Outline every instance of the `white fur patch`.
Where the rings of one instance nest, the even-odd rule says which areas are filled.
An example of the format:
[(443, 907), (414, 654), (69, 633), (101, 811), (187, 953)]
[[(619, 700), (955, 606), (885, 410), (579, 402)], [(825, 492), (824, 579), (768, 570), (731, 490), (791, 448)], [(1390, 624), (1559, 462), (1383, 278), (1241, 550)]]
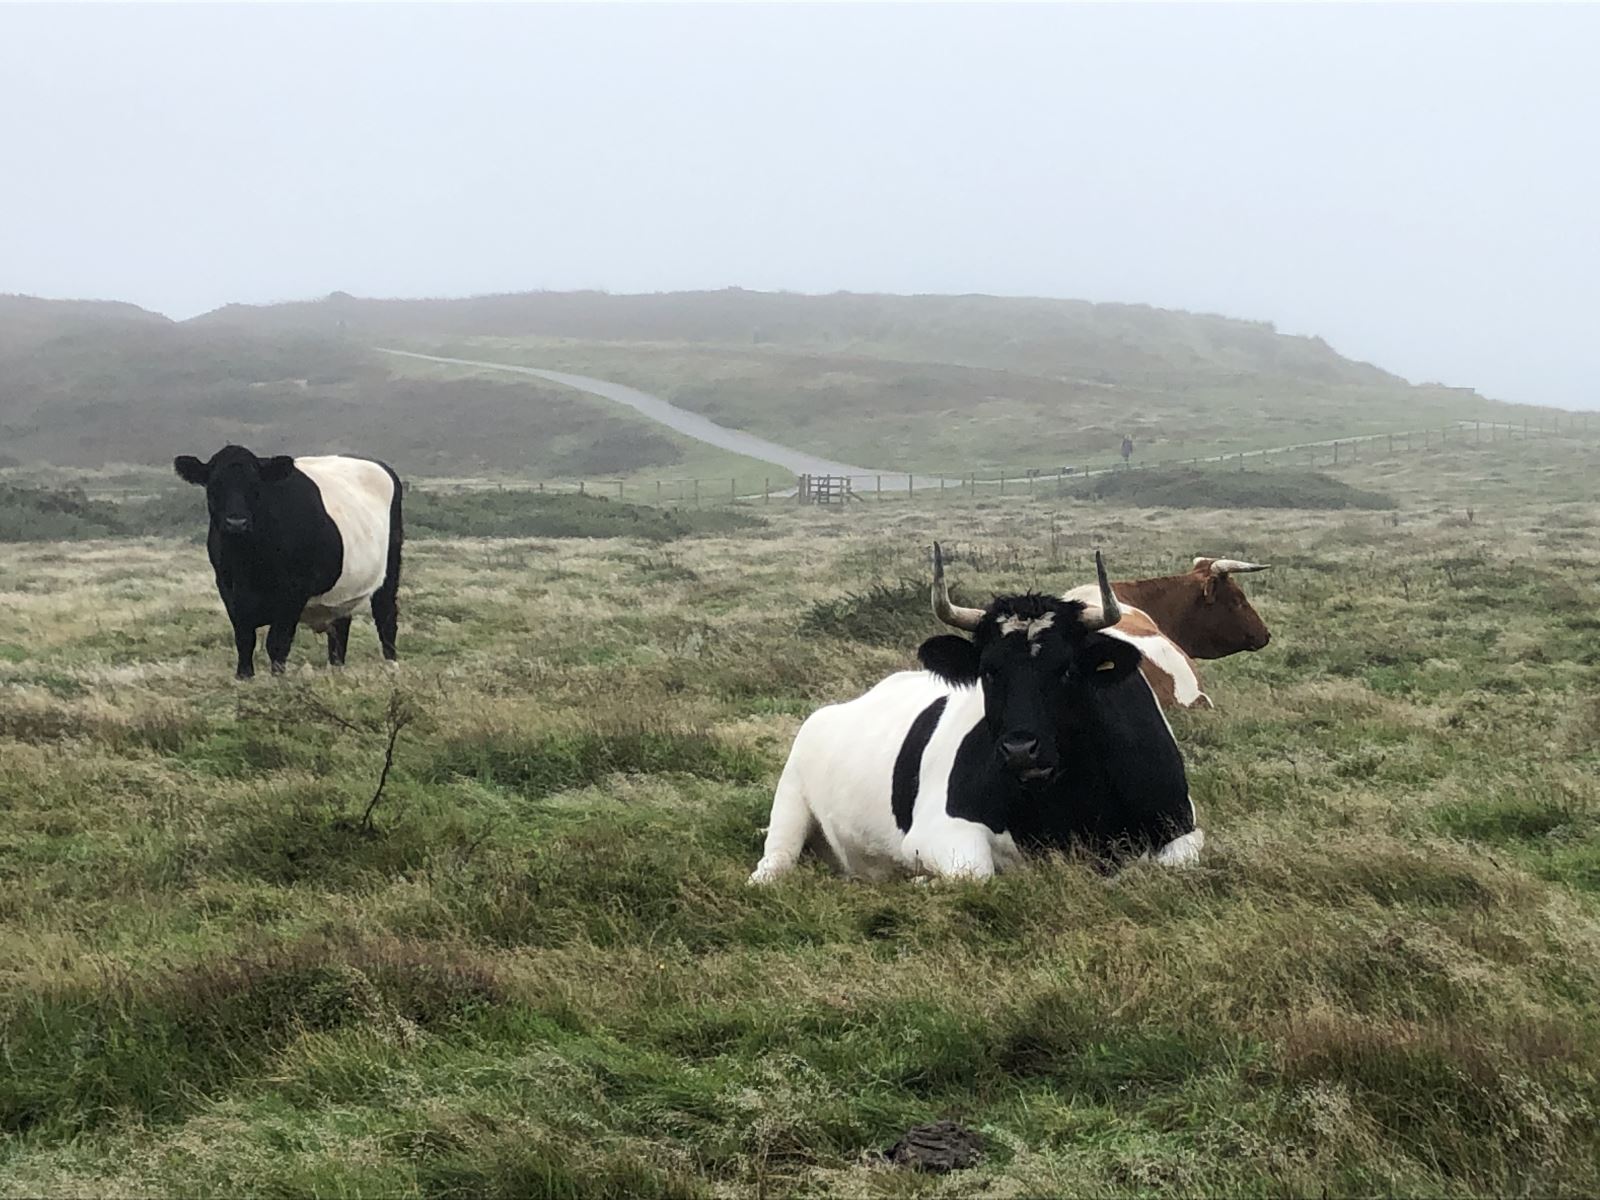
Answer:
[(1180, 867), (1191, 866), (1197, 862), (1205, 840), (1203, 831), (1197, 827), (1189, 833), (1170, 841), (1155, 854), (1155, 862), (1163, 866)]
[(353, 612), (380, 588), (387, 573), (390, 510), (395, 485), (386, 470), (374, 462), (343, 456), (307, 456), (295, 458), (295, 466), (315, 483), (326, 511), (340, 533), (343, 549), (341, 575), (328, 592), (310, 599), (306, 613), (325, 623)]
[(1054, 625), (1054, 613), (1047, 613), (1040, 617), (1030, 620), (1015, 616), (1008, 616), (999, 620), (998, 627), (1001, 634), (1006, 635), (1019, 632), (1024, 633), (1029, 641), (1035, 641)]

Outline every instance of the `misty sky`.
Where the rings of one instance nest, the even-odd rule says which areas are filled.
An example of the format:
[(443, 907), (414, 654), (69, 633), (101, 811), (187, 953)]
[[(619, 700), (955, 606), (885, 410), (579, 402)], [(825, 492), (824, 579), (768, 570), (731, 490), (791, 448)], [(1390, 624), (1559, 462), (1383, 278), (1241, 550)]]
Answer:
[(0, 6), (0, 291), (126, 299), (181, 317), (224, 303), (310, 297), (338, 289), (366, 295), (440, 295), (584, 286), (622, 291), (717, 287), (1002, 293), (1145, 302), (1270, 320), (1413, 378), (1471, 385), (1498, 398), (1600, 407), (1600, 6), (1379, 6), (348, 6)]

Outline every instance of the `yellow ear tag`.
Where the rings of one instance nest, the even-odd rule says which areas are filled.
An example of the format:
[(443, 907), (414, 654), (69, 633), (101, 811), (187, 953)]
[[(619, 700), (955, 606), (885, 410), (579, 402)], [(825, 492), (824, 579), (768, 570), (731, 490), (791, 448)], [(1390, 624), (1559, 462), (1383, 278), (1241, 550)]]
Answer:
[(1097, 667), (1097, 671), (1110, 671), (1116, 669), (1116, 664), (1114, 660), (1106, 660)]

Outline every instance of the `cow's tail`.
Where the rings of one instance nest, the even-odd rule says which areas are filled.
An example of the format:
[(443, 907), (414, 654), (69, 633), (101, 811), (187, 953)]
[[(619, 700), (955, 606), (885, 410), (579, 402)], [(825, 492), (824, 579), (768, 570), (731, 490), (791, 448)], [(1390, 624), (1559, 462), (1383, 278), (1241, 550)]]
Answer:
[(397, 658), (396, 642), (398, 619), (398, 607), (397, 598), (400, 579), (404, 536), (402, 482), (396, 472), (385, 463), (379, 463), (391, 478), (393, 489), (391, 500), (386, 572), (380, 588), (373, 594), (371, 602), (372, 612), (385, 659), (392, 662)]
[(814, 828), (815, 824), (802, 781), (802, 771), (796, 761), (798, 756), (791, 753), (775, 791), (763, 853), (749, 880), (753, 884), (767, 883), (790, 871), (796, 864)]

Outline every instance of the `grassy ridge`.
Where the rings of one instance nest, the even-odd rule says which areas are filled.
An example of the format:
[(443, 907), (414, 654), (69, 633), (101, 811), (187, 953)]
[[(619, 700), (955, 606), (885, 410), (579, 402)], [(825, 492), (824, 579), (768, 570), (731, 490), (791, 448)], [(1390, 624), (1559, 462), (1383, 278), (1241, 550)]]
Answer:
[[(758, 518), (736, 511), (672, 509), (613, 502), (603, 497), (549, 494), (522, 489), (447, 492), (412, 489), (406, 493), (404, 516), (409, 537), (631, 537), (660, 542), (697, 533), (723, 533), (760, 526)], [(203, 493), (187, 487), (118, 502), (89, 496), (77, 488), (0, 485), (0, 542), (56, 542), (115, 537), (180, 537), (203, 541), (208, 523)]]
[(1304, 470), (1243, 471), (1169, 468), (1118, 472), (1096, 476), (1064, 485), (1066, 493), (1079, 497), (1141, 507), (1230, 509), (1243, 508), (1363, 509), (1378, 510), (1395, 508), (1394, 501), (1385, 494), (1357, 487), (1323, 473)]
[[(328, 674), (303, 636), (289, 678), (232, 685), (227, 631), (194, 546), (156, 541), (0, 547), (10, 632), (0, 638), (0, 1113), (0, 1194), (382, 1193), (395, 1195), (1360, 1193), (1585, 1194), (1600, 1171), (1600, 791), (1594, 449), (1573, 443), (1364, 463), (1339, 478), (1395, 496), (1395, 511), (1145, 511), (1057, 498), (773, 511), (767, 528), (678, 541), (418, 539), (408, 561), (398, 673), (382, 669), (371, 633), (358, 627), (346, 673)], [(946, 539), (962, 594), (1083, 583), (1096, 545), (1120, 575), (1170, 571), (1201, 552), (1276, 561), (1247, 586), (1276, 635), (1269, 650), (1204, 666), (1217, 711), (1174, 716), (1209, 846), (1198, 871), (1134, 870), (1112, 884), (1062, 861), (979, 886), (848, 885), (812, 869), (770, 891), (746, 888), (777, 769), (802, 714), (899, 668), (933, 625), (917, 581), (931, 536)], [(983, 1164), (946, 1182), (895, 1173), (862, 1158), (914, 1123), (955, 1117), (988, 1136)], [(381, 770), (387, 703), (396, 689), (416, 708), (368, 831), (360, 824)]]

